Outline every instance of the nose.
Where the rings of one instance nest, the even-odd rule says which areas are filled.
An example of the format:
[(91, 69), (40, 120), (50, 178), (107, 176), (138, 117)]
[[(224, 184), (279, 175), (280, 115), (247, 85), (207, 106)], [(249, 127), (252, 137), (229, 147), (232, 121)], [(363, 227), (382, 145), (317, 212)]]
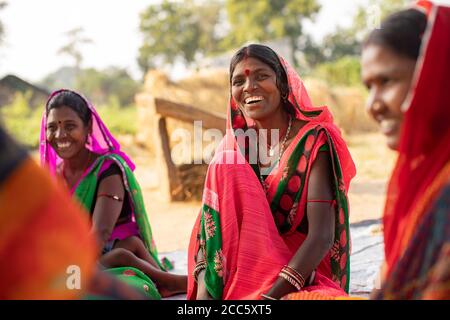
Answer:
[(250, 92), (255, 89), (256, 85), (256, 83), (251, 77), (247, 77), (247, 78), (244, 85), (244, 92)]
[(65, 130), (61, 127), (60, 127), (56, 129), (55, 134), (55, 138), (57, 138), (58, 139), (66, 136)]
[(376, 120), (378, 116), (382, 113), (384, 104), (382, 99), (381, 94), (377, 86), (373, 86), (369, 91), (369, 95), (366, 102), (366, 112)]

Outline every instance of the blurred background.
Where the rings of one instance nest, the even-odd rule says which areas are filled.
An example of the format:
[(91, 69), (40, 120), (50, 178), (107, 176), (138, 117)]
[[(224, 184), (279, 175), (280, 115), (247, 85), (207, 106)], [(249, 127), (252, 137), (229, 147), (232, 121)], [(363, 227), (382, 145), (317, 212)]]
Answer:
[[(233, 53), (244, 44), (258, 42), (267, 44), (286, 58), (302, 76), (314, 104), (329, 106), (349, 145), (359, 172), (350, 191), (352, 223), (379, 218), (382, 214), (385, 187), (395, 156), (386, 149), (383, 137), (363, 110), (367, 91), (361, 84), (359, 58), (361, 42), (368, 31), (378, 26), (384, 16), (412, 2), (405, 0), (289, 0), (267, 1), (259, 0), (163, 1), (151, 0), (113, 1), (91, 0), (2, 0), (0, 4), (0, 119), (9, 132), (37, 157), (40, 122), (46, 98), (51, 91), (61, 87), (75, 89), (89, 98), (97, 108), (110, 129), (139, 166), (136, 173), (142, 187), (157, 243), (162, 251), (186, 249), (190, 231), (198, 209), (204, 171), (195, 175), (197, 189), (183, 195), (182, 202), (161, 201), (160, 169), (156, 157), (159, 152), (151, 128), (153, 115), (145, 111), (150, 107), (145, 97), (161, 98), (191, 106), (197, 109), (225, 115), (228, 98), (228, 64)], [(166, 120), (171, 146), (177, 141), (171, 134), (177, 127), (192, 130), (192, 125), (173, 118)], [(191, 163), (193, 159), (183, 159), (185, 155), (173, 152), (173, 163)]]

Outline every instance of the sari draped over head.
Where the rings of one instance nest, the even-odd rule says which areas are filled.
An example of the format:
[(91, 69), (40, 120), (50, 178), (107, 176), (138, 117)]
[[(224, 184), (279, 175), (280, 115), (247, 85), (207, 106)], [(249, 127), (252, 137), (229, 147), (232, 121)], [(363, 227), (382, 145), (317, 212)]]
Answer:
[[(53, 97), (64, 91), (69, 91), (78, 95), (85, 101), (92, 114), (92, 128), (87, 140), (86, 148), (99, 156), (85, 171), (79, 181), (74, 185), (70, 191), (75, 197), (85, 208), (88, 212), (92, 212), (95, 204), (96, 197), (96, 193), (101, 173), (108, 169), (113, 164), (118, 166), (122, 174), (122, 179), (125, 190), (129, 200), (132, 213), (131, 221), (127, 223), (116, 225), (111, 235), (110, 240), (121, 239), (136, 235), (140, 237), (151, 255), (163, 271), (164, 267), (158, 258), (156, 246), (153, 240), (151, 228), (147, 215), (140, 187), (133, 173), (135, 166), (129, 156), (122, 151), (119, 142), (115, 139), (101, 119), (94, 107), (88, 100), (78, 93), (66, 89), (62, 89), (52, 93), (47, 102), (47, 106)], [(46, 134), (47, 126), (46, 111), (44, 111), (41, 125), (40, 144), (40, 149), (41, 165), (48, 168), (52, 174), (56, 174), (58, 167), (63, 161), (47, 141)], [(134, 283), (131, 278), (143, 274), (139, 271), (129, 267), (125, 279), (130, 279), (129, 283)], [(145, 292), (152, 292), (148, 288), (154, 285), (149, 285), (148, 279), (144, 279), (146, 283), (142, 286), (146, 288)]]
[(390, 179), (383, 221), (384, 225), (386, 268), (384, 276), (384, 286), (379, 297), (385, 299), (450, 298), (450, 138), (450, 93), (448, 86), (448, 76), (450, 72), (450, 7), (436, 5), (428, 1), (419, 1), (428, 14), (428, 25), (424, 35), (420, 56), (418, 60), (412, 87), (403, 107), (407, 107), (402, 126), (397, 163)]
[(200, 248), (206, 258), (205, 287), (214, 299), (260, 299), (260, 295), (268, 291), (276, 279), (282, 267), (288, 263), (307, 236), (308, 222), (306, 216), (307, 189), (312, 165), (321, 147), (325, 147), (330, 157), (333, 170), (336, 207), (334, 245), (316, 270), (314, 283), (304, 288), (305, 291), (316, 291), (333, 296), (345, 295), (349, 287), (349, 260), (350, 256), (349, 209), (347, 195), (350, 182), (356, 172), (352, 159), (338, 128), (333, 123), (333, 118), (327, 107), (313, 107), (302, 81), (297, 73), (279, 56), (287, 75), (289, 87), (288, 100), (294, 108), (292, 115), (306, 123), (300, 130), (283, 154), (277, 167), (273, 169), (264, 182), (267, 186), (267, 194), (264, 190), (260, 177), (259, 166), (251, 163), (249, 155), (256, 144), (241, 145), (240, 135), (253, 126), (253, 120), (246, 118), (231, 96), (229, 104), (227, 119), (227, 131), (209, 166), (205, 183), (202, 207), (192, 232), (188, 254), (188, 299), (195, 299), (198, 287), (192, 274), (198, 259), (197, 254)]

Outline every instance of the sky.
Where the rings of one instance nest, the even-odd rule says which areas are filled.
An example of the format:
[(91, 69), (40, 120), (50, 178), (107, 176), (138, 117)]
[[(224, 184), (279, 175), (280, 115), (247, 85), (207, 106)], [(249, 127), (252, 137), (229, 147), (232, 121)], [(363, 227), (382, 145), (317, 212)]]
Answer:
[[(78, 27), (83, 27), (85, 37), (92, 39), (92, 43), (84, 45), (82, 51), (84, 59), (81, 67), (92, 67), (102, 69), (112, 65), (126, 68), (136, 80), (141, 76), (137, 63), (138, 50), (142, 40), (139, 30), (139, 14), (150, 4), (158, 3), (158, 0), (7, 0), (8, 6), (0, 12), (0, 18), (5, 28), (5, 42), (0, 49), (0, 77), (12, 73), (29, 81), (35, 82), (40, 80), (63, 65), (72, 65), (70, 58), (56, 53), (67, 42), (65, 32)], [(352, 17), (360, 4), (367, 4), (369, 0), (318, 0), (322, 4), (322, 9), (314, 24), (307, 25), (307, 30), (312, 32), (315, 39), (319, 39), (334, 30), (337, 25), (347, 26), (351, 23)]]

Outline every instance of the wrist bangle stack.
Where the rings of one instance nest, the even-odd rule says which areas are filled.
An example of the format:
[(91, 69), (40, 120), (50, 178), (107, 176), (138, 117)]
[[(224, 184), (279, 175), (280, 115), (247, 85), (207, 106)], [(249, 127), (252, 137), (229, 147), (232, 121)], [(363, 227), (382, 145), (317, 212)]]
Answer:
[(206, 269), (207, 265), (207, 264), (206, 260), (200, 260), (195, 266), (193, 272), (194, 281), (197, 283), (198, 281), (198, 276), (201, 271)]
[(299, 291), (304, 287), (305, 281), (304, 277), (296, 270), (293, 268), (287, 265), (285, 265), (279, 274), (279, 276), (285, 280)]

